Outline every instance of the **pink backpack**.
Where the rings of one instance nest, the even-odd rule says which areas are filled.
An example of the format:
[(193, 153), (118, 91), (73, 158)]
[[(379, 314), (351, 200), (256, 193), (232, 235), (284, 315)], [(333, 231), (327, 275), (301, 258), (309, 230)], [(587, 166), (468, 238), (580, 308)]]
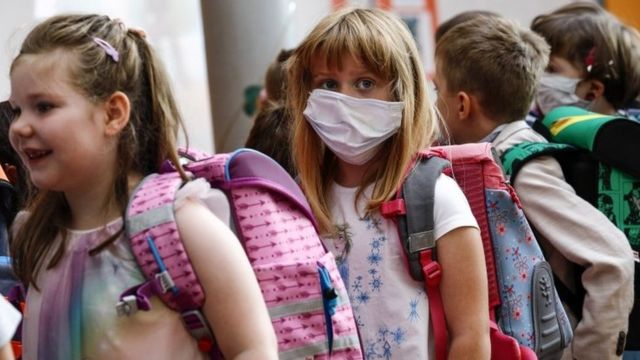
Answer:
[[(229, 154), (209, 155), (193, 151), (183, 152), (183, 156), (192, 161), (183, 167), (197, 178), (204, 178), (227, 195), (231, 207), (233, 228), (244, 248), (255, 272), (270, 314), (277, 338), (280, 359), (298, 359), (305, 358), (363, 359), (355, 321), (347, 294), (332, 254), (325, 249), (317, 234), (315, 221), (309, 206), (299, 187), (286, 171), (272, 159), (256, 151), (241, 149)], [(181, 313), (187, 329), (197, 340), (202, 351), (210, 353), (212, 358), (222, 358), (215, 345), (215, 339), (200, 309), (205, 296), (182, 243), (174, 219), (173, 206), (176, 192), (184, 182), (172, 166), (166, 164), (159, 173), (147, 176), (133, 193), (126, 214), (126, 230), (135, 257), (147, 281), (124, 292), (117, 306), (118, 314), (129, 315), (138, 310), (149, 310), (149, 297), (158, 295), (168, 307)]]

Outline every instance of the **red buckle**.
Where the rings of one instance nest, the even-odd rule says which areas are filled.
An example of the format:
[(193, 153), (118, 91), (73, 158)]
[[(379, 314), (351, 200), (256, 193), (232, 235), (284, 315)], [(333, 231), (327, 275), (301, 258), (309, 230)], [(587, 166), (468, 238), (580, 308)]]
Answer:
[(198, 340), (198, 347), (200, 351), (204, 353), (208, 353), (212, 350), (213, 346), (213, 341), (210, 339), (202, 339)]
[(391, 218), (400, 215), (405, 215), (406, 211), (405, 204), (403, 199), (396, 199), (385, 202), (381, 204), (380, 211), (383, 217), (387, 218)]
[(423, 273), (425, 278), (425, 282), (430, 286), (438, 286), (441, 279), (442, 273), (440, 264), (437, 262), (431, 262), (424, 266), (423, 267)]

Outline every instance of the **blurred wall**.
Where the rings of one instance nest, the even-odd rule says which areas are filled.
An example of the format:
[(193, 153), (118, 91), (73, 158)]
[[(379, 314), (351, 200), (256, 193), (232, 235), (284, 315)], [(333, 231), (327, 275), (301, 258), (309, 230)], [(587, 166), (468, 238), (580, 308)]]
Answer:
[(636, 0), (604, 0), (604, 6), (613, 13), (620, 18), (629, 25), (639, 28), (640, 26), (640, 1)]

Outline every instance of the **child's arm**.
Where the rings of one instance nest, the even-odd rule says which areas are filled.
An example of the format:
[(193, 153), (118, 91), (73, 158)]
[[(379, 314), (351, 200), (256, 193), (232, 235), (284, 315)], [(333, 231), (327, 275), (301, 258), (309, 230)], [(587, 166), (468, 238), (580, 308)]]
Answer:
[(15, 359), (14, 354), (11, 347), (11, 343), (6, 343), (5, 345), (1, 346), (0, 347), (0, 360), (11, 360)]
[(188, 200), (176, 210), (176, 220), (187, 252), (206, 294), (204, 313), (210, 324), (220, 347), (226, 359), (277, 359), (277, 344), (273, 328), (255, 276), (248, 260), (237, 238), (228, 227), (202, 204), (193, 200)]
[(447, 233), (437, 240), (437, 249), (438, 261), (442, 267), (442, 277), (440, 287), (449, 334), (449, 359), (489, 359), (490, 355), (488, 300), (487, 281), (483, 249), (479, 231), (472, 227), (459, 227)]

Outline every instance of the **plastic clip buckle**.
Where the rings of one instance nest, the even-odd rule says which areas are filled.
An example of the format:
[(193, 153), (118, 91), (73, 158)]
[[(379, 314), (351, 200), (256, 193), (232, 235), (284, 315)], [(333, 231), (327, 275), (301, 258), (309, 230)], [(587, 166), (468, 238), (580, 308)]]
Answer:
[(206, 320), (202, 314), (199, 310), (192, 310), (181, 313), (183, 321), (190, 334), (199, 341), (206, 340), (213, 340), (213, 335)]
[(161, 287), (162, 293), (166, 293), (167, 291), (175, 289), (175, 283), (167, 270), (161, 272), (156, 274), (155, 277), (158, 281)]
[(137, 297), (134, 295), (127, 295), (122, 298), (122, 300), (117, 303), (116, 307), (117, 315), (120, 316), (129, 316), (138, 311)]
[(432, 262), (423, 267), (423, 273), (425, 278), (425, 282), (430, 286), (438, 286), (441, 279), (442, 273), (440, 264), (436, 262)]
[(406, 210), (405, 203), (403, 199), (396, 199), (394, 200), (388, 201), (381, 204), (380, 213), (386, 218), (392, 218), (397, 216), (406, 214)]

